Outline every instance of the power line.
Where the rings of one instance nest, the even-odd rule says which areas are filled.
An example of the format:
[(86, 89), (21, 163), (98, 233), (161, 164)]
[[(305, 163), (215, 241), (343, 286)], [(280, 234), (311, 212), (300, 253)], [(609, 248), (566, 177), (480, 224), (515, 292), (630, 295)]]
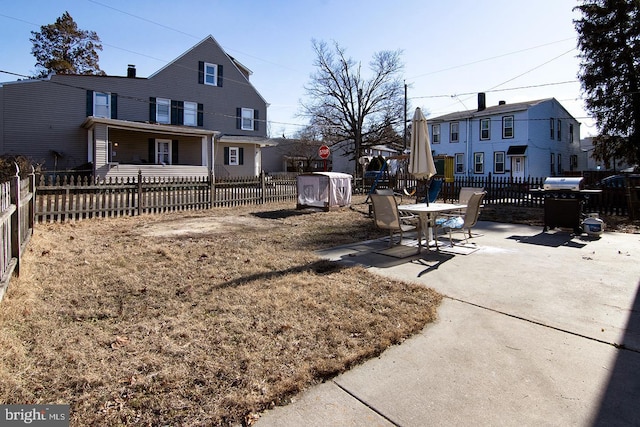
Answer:
[(411, 99), (417, 99), (440, 98), (449, 98), (457, 96), (464, 96), (477, 94), (478, 92), (482, 92), (487, 93), (509, 91), (527, 89), (548, 86), (560, 85), (565, 84), (578, 83), (578, 80), (570, 80), (568, 81), (546, 83), (535, 85), (522, 86), (510, 88), (498, 89), (493, 89), (482, 91), (478, 91), (462, 93), (450, 95), (444, 95), (446, 94), (439, 95), (419, 96), (408, 98)]
[(463, 64), (458, 65), (434, 71), (416, 76), (409, 79), (410, 80), (439, 73), (480, 63), (508, 56), (515, 54), (524, 52), (552, 45), (558, 43), (564, 42), (570, 40), (575, 40), (575, 37), (574, 37), (564, 39), (551, 42), (544, 44), (522, 49), (495, 56), (482, 59)]

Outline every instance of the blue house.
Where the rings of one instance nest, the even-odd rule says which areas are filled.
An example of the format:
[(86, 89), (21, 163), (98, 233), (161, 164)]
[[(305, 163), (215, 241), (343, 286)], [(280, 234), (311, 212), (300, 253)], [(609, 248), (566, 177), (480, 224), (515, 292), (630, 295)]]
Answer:
[(517, 178), (559, 176), (568, 171), (578, 170), (578, 161), (580, 154), (580, 123), (554, 98), (509, 104), (501, 100), (498, 105), (486, 107), (485, 93), (479, 93), (478, 98), (478, 109), (474, 111), (460, 111), (428, 119), (433, 154), (454, 157), (454, 172), (456, 176), (484, 176), (491, 175)]

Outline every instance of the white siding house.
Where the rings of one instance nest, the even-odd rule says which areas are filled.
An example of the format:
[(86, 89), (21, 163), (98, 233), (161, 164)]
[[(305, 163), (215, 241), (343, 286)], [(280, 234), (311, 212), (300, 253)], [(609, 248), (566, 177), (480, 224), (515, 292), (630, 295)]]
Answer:
[(429, 131), (434, 155), (444, 155), (454, 157), (454, 171), (456, 176), (472, 176), (501, 175), (516, 178), (558, 176), (568, 171), (578, 170), (578, 160), (581, 153), (580, 146), (580, 123), (554, 98), (509, 104), (503, 101), (495, 106), (486, 107), (484, 93), (478, 94), (478, 109), (474, 111), (462, 111), (428, 119)]

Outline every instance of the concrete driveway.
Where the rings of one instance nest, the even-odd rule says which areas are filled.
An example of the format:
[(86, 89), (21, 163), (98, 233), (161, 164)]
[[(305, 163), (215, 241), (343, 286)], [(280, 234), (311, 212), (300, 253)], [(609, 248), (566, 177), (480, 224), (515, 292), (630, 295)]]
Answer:
[(402, 258), (381, 254), (388, 244), (383, 241), (364, 242), (319, 252), (321, 257), (347, 263), (360, 263), (379, 274), (432, 287), (445, 296), (437, 321), (404, 343), (334, 379), (302, 393), (294, 403), (264, 413), (257, 426), (361, 426), (384, 425), (411, 426), (439, 425), (612, 426), (640, 425), (640, 234), (605, 233), (598, 239), (574, 236), (558, 229), (543, 234), (542, 228), (480, 221), (474, 231), (477, 250), (460, 254), (427, 252)]

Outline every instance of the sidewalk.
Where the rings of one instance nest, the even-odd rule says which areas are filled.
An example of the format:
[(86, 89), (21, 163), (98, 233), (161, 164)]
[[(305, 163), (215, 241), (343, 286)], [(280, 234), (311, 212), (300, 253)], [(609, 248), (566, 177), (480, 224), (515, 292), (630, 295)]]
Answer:
[(324, 251), (319, 256), (343, 262), (363, 264), (379, 274), (432, 287), (446, 296), (438, 311), (439, 319), (414, 337), (334, 379), (302, 393), (294, 403), (264, 413), (256, 426), (336, 426), (513, 425), (540, 426), (640, 425), (640, 295), (638, 291), (640, 276), (640, 235), (605, 232), (600, 239), (573, 237), (565, 231), (542, 232), (541, 228), (480, 221), (474, 231), (482, 235), (473, 239), (479, 250), (467, 255), (427, 252), (406, 258), (396, 258), (376, 253), (386, 247), (386, 242), (370, 241)]

